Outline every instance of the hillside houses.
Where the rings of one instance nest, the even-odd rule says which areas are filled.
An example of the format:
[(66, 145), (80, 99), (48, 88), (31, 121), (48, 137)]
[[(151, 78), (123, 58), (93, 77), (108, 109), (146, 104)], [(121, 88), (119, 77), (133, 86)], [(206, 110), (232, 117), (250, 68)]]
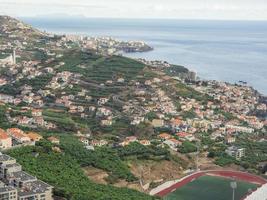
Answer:
[(9, 136), (12, 137), (13, 140), (19, 144), (29, 144), (31, 143), (31, 139), (20, 129), (16, 128), (9, 128), (11, 129), (7, 129), (7, 131), (6, 131)]
[(20, 129), (16, 128), (10, 128), (6, 130), (0, 129), (0, 149), (4, 149), (3, 150), (12, 148), (13, 147), (31, 145), (35, 145), (35, 142), (39, 141), (44, 138), (43, 137), (37, 133), (31, 132), (26, 133)]

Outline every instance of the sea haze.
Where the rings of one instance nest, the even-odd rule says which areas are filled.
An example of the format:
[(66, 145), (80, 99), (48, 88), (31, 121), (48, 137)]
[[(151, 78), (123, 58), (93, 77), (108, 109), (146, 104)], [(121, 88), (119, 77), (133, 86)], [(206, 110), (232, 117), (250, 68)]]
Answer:
[(24, 21), (41, 30), (54, 33), (79, 34), (93, 36), (110, 36), (125, 40), (143, 40), (156, 49), (146, 53), (136, 53), (126, 54), (126, 56), (165, 60), (171, 63), (183, 65), (192, 70), (195, 70), (202, 79), (209, 79), (220, 80), (234, 83), (240, 80), (245, 81), (262, 93), (267, 95), (267, 21), (214, 21), (192, 20), (158, 20), (110, 19), (74, 18), (70, 19), (54, 18), (23, 18)]

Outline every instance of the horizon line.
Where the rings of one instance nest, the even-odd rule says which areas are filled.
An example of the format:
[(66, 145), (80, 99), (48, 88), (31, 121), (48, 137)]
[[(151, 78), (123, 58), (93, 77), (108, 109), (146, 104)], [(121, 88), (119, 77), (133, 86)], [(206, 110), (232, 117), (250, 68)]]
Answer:
[[(23, 19), (27, 19), (25, 18), (32, 19), (53, 19), (51, 18), (58, 19), (71, 19), (69, 18), (78, 19), (94, 19), (113, 20), (170, 20), (197, 21), (230, 21), (235, 22), (233, 21), (240, 22), (267, 22), (267, 19), (223, 19), (219, 18), (215, 19), (199, 18), (151, 18), (142, 18), (122, 17), (110, 17), (84, 16), (73, 15), (75, 16), (67, 15), (68, 16), (59, 15), (50, 15), (44, 16), (46, 15), (42, 16), (16, 16), (13, 18)], [(7, 16), (13, 17), (14, 16), (6, 15)]]

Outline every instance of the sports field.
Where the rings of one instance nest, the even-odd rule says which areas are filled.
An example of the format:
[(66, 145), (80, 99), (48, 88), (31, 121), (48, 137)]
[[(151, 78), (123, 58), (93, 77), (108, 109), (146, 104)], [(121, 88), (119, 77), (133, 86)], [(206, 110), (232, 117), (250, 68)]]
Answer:
[[(185, 185), (177, 189), (173, 192), (164, 197), (164, 200), (223, 200), (232, 199), (232, 190), (230, 186), (230, 184), (231, 180), (229, 179), (224, 178), (205, 175), (200, 177)], [(257, 185), (250, 183), (241, 181), (237, 181), (237, 188), (235, 194), (235, 199), (237, 200), (241, 200), (247, 194), (249, 189), (253, 190), (257, 188)]]

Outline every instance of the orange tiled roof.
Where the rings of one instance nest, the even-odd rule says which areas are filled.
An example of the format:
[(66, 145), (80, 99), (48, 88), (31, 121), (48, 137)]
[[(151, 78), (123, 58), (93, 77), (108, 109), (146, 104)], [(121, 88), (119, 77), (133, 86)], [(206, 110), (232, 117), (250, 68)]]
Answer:
[(181, 145), (183, 143), (179, 141), (173, 138), (174, 139), (168, 139), (178, 145)]
[(185, 136), (191, 135), (185, 132), (180, 132), (175, 134), (180, 137), (187, 137)]
[(177, 125), (178, 125), (182, 124), (182, 120), (177, 118), (177, 119), (172, 120), (172, 124)]
[(27, 136), (32, 140), (35, 141), (39, 140), (43, 138), (42, 136), (34, 132), (28, 132)]
[(52, 136), (47, 139), (50, 141), (59, 141), (59, 139), (53, 136)]
[(2, 131), (4, 129), (1, 129), (0, 132), (0, 140), (4, 140), (10, 138), (6, 132)]
[(167, 133), (164, 133), (157, 135), (161, 138), (170, 138), (171, 136), (171, 135)]
[(28, 136), (20, 129), (16, 128), (11, 128), (7, 130), (8, 134), (16, 138), (20, 138), (20, 139)]

